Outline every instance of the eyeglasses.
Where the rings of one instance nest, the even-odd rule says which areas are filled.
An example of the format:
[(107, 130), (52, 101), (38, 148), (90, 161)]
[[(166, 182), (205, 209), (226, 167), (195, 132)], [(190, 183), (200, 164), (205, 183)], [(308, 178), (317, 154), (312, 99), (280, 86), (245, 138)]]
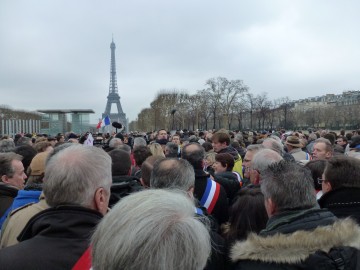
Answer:
[(321, 185), (324, 180), (325, 182), (325, 179), (319, 178), (317, 178), (318, 185), (319, 183)]

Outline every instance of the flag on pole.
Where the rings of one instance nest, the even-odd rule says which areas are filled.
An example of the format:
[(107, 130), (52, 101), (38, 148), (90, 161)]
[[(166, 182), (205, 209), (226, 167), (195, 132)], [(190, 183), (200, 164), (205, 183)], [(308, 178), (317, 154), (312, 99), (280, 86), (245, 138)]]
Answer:
[(107, 116), (99, 122), (96, 128), (99, 129), (106, 126), (110, 125), (111, 123), (109, 116)]

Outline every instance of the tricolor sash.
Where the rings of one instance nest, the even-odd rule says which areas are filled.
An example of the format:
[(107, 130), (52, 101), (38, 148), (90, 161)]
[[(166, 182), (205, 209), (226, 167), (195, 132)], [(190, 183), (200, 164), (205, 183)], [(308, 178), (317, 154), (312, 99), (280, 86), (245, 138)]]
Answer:
[(211, 214), (217, 201), (219, 197), (220, 189), (220, 185), (216, 182), (208, 178), (207, 181), (207, 183), (205, 191), (200, 201), (200, 203), (203, 207), (207, 208), (207, 212), (210, 214)]
[(90, 270), (92, 269), (91, 264), (91, 247), (88, 247), (76, 263), (73, 267), (72, 270)]
[(240, 174), (234, 171), (235, 172), (231, 172), (237, 177), (237, 179), (240, 185), (241, 188), (242, 184), (242, 178)]

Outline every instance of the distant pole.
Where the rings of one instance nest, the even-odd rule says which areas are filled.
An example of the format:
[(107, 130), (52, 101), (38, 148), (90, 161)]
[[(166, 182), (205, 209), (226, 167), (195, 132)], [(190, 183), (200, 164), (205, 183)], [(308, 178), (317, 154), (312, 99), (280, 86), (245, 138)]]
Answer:
[(172, 119), (172, 130), (174, 130), (174, 116), (176, 112), (176, 109), (174, 109), (171, 111)]

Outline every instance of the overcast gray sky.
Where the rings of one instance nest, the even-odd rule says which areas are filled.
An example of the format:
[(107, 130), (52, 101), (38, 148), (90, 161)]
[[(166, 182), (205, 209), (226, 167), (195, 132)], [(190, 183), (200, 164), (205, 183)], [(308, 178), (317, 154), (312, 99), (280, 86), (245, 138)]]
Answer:
[(116, 59), (118, 86), (122, 107), (130, 120), (134, 120), (142, 108), (148, 107), (158, 91), (164, 89), (187, 90), (190, 94), (205, 88), (205, 81), (210, 78), (220, 76), (230, 79), (242, 79), (255, 95), (267, 91), (271, 100), (287, 96), (292, 100), (331, 93), (338, 94), (345, 90), (359, 90), (360, 37), (358, 29), (360, 24), (360, 2), (353, 0), (266, 0), (230, 1), (186, 0), (178, 1), (160, 0), (106, 1), (84, 0), (53, 1), (45, 0), (0, 0), (0, 104), (5, 104), (17, 109), (35, 110), (40, 109), (92, 109), (96, 112), (91, 119), (94, 124), (105, 109), (109, 85), (110, 71), (110, 46), (112, 33), (116, 44)]

